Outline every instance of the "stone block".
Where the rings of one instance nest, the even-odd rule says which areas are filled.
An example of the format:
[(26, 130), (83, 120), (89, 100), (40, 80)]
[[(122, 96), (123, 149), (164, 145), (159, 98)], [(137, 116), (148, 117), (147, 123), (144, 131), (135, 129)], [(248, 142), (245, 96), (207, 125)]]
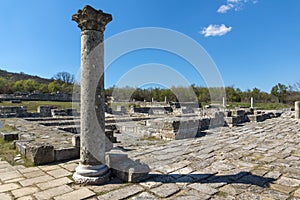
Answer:
[(18, 140), (19, 138), (19, 134), (15, 132), (9, 132), (11, 133), (4, 132), (0, 132), (0, 136), (3, 140), (8, 141)]
[(143, 164), (138, 161), (134, 161), (128, 158), (127, 154), (125, 154), (121, 151), (112, 151), (106, 153), (106, 164), (110, 167), (113, 174), (121, 180), (125, 182), (137, 182), (146, 178), (150, 170), (149, 166), (145, 164)]
[(51, 114), (51, 109), (55, 109), (55, 107), (51, 106), (38, 106), (37, 111), (39, 113), (40, 117), (49, 117), (53, 116)]
[(232, 113), (232, 115), (237, 116), (244, 116), (245, 114), (245, 110), (233, 110)]
[(68, 160), (73, 159), (78, 159), (80, 155), (80, 151), (78, 147), (68, 147), (70, 148), (56, 149), (54, 151), (55, 162), (56, 161)]
[(210, 124), (210, 119), (208, 118), (204, 118), (200, 120), (200, 122), (199, 129), (202, 130), (208, 129)]
[(255, 110), (254, 113), (254, 115), (258, 115), (262, 113), (262, 111)]
[(20, 154), (25, 156), (26, 154), (26, 150), (27, 144), (31, 142), (33, 140), (18, 140), (14, 142), (14, 146), (15, 148)]
[(29, 143), (27, 144), (26, 153), (26, 158), (32, 161), (36, 165), (49, 163), (54, 161), (55, 159), (54, 152), (54, 148), (52, 145), (45, 143)]
[(225, 117), (231, 117), (232, 115), (232, 111), (225, 111), (224, 115), (225, 113)]
[(239, 118), (237, 116), (233, 116), (231, 117), (225, 117), (225, 121), (226, 123), (229, 127), (236, 126), (239, 122)]
[(77, 135), (72, 136), (72, 144), (74, 147), (78, 147), (79, 149), (80, 145), (80, 134), (75, 134)]
[(22, 103), (22, 101), (20, 100), (11, 100), (11, 103)]
[(264, 118), (262, 114), (259, 114), (255, 115), (248, 115), (248, 119), (252, 122), (260, 122), (264, 121)]
[[(96, 194), (87, 188), (80, 188), (77, 190), (75, 190), (71, 192), (64, 194), (61, 195), (53, 198), (56, 200), (60, 200), (73, 199), (86, 199), (90, 197), (95, 195)], [(75, 197), (77, 198), (74, 198)]]

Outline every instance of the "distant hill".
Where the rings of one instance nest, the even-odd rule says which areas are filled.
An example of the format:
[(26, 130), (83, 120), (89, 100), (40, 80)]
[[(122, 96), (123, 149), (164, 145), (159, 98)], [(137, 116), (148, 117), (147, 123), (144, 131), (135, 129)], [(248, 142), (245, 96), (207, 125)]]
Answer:
[(34, 76), (23, 73), (24, 72), (18, 73), (8, 72), (4, 70), (1, 70), (0, 68), (0, 77), (2, 77), (8, 80), (11, 80), (16, 81), (21, 80), (34, 79), (35, 81), (39, 83), (48, 84), (54, 80), (50, 79), (42, 78), (38, 76)]

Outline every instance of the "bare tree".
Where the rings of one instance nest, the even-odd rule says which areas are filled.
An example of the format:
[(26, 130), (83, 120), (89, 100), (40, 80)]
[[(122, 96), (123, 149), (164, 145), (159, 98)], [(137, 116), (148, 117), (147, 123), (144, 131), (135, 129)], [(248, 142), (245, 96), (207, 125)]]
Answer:
[(300, 82), (295, 83), (292, 87), (293, 91), (295, 91), (300, 92)]
[(60, 72), (53, 76), (53, 79), (56, 80), (61, 81), (68, 84), (73, 84), (75, 82), (75, 78), (74, 75), (69, 74), (71, 73), (65, 72)]

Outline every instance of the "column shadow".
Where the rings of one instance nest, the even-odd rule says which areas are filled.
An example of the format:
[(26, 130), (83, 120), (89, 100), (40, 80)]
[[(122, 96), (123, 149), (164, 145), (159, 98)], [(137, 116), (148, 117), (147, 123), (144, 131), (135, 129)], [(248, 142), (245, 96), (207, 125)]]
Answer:
[(255, 185), (260, 187), (269, 188), (271, 183), (272, 183), (277, 179), (255, 175), (249, 172), (243, 171), (236, 174), (228, 175), (205, 174), (153, 174), (149, 174), (147, 178), (139, 182), (150, 182), (173, 183), (195, 183), (212, 184), (217, 183), (232, 184), (237, 183), (235, 184), (240, 184)]

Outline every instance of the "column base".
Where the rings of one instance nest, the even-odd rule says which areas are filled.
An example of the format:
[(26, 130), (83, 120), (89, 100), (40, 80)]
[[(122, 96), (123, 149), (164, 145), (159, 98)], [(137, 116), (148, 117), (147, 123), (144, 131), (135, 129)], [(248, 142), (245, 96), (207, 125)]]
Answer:
[(76, 169), (75, 173), (73, 174), (73, 178), (75, 182), (75, 183), (87, 185), (96, 185), (103, 184), (109, 181), (110, 176), (110, 172), (109, 168), (105, 165), (94, 165), (96, 166), (85, 165), (79, 164), (79, 165)]

